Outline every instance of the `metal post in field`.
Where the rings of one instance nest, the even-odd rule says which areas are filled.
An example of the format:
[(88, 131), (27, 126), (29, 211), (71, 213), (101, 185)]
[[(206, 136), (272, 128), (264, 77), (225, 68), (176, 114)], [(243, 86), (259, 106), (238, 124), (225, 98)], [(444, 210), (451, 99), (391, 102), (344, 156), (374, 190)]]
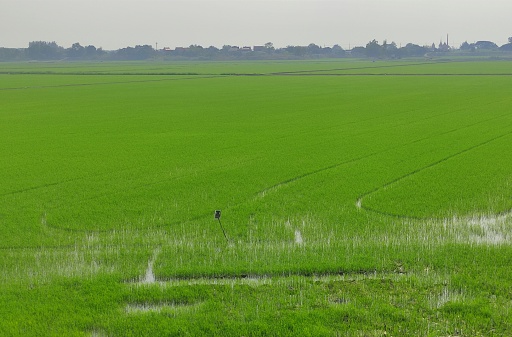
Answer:
[(225, 238), (228, 243), (229, 241), (226, 234), (224, 229), (221, 223), (220, 216), (221, 218), (221, 210), (216, 210), (214, 214), (215, 219), (219, 220), (218, 221)]

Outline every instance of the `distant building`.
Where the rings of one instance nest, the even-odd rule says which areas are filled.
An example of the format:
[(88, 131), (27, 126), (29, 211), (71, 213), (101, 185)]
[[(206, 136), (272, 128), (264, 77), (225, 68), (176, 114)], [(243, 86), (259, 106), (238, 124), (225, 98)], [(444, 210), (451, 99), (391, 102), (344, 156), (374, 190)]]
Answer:
[(439, 51), (449, 51), (451, 49), (449, 45), (446, 43), (440, 42), (438, 48)]
[(440, 51), (450, 51), (451, 49), (451, 47), (449, 45), (449, 35), (447, 34), (446, 38), (446, 42), (444, 43), (441, 41), (440, 41), (438, 49)]
[(240, 48), (240, 51), (248, 52), (252, 51), (252, 48), (248, 46), (243, 46), (245, 47)]
[(266, 49), (266, 47), (264, 46), (254, 46), (253, 49), (253, 51), (258, 52), (265, 51)]

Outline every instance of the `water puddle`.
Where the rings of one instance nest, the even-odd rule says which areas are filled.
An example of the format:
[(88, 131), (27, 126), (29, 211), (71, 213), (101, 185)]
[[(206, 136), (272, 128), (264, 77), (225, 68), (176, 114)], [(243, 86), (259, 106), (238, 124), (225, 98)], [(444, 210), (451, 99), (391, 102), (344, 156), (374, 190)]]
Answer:
[(154, 263), (158, 256), (160, 252), (160, 251), (159, 247), (153, 251), (153, 255), (151, 259), (148, 261), (148, 265), (144, 276), (140, 281), (141, 284), (153, 284), (156, 282), (156, 278), (154, 274), (153, 269)]
[(295, 230), (295, 243), (299, 245), (302, 245), (303, 244), (303, 240), (301, 232), (299, 230)]

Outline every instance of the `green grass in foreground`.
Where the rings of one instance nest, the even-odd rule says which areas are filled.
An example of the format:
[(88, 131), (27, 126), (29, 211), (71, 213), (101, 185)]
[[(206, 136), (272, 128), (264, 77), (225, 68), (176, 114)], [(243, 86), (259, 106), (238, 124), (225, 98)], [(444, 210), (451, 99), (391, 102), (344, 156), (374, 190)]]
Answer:
[[(455, 76), (473, 73), (507, 73), (510, 62), (420, 64), (391, 62), (381, 69), (427, 75), (440, 71), (454, 76), (282, 76), (269, 73), (316, 70), (327, 75), (359, 67), (354, 61), (328, 61), (319, 62), (121, 64), (0, 64), (0, 72), (26, 73), (0, 75), (0, 222), (0, 335), (27, 336), (283, 335), (412, 336), (506, 336), (512, 333), (511, 222), (512, 157), (508, 148), (512, 140), (511, 76)], [(140, 75), (155, 71), (173, 73), (178, 66), (181, 73), (267, 73), (263, 76), (174, 76)], [(222, 224), (228, 235), (227, 243), (212, 212), (222, 208)], [(371, 61), (359, 68), (363, 75), (376, 72)]]

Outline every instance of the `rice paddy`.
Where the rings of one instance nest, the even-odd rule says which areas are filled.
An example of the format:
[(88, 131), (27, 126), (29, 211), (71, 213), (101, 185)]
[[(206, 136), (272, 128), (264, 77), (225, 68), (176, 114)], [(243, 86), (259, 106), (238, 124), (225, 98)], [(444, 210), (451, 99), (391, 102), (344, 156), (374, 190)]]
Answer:
[[(512, 97), (512, 63), (508, 61), (440, 62), (422, 60), (374, 62), (347, 60), (325, 60), (296, 62), (48, 63), (0, 63), (0, 274), (0, 335), (11, 336), (299, 335), (394, 336), (509, 336), (512, 332), (512, 212)], [(222, 210), (222, 230), (214, 216), (214, 210)]]

